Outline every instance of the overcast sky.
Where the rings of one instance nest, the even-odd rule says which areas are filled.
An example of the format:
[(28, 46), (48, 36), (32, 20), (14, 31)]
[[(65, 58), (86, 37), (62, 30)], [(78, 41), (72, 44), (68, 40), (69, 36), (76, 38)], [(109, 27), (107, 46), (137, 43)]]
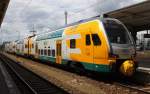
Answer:
[(33, 28), (39, 33), (41, 33), (48, 30), (48, 29), (52, 29), (57, 28), (64, 25), (64, 11), (67, 11), (68, 13), (68, 23), (76, 22), (76, 21), (94, 16), (114, 10), (127, 6), (141, 2), (146, 0), (10, 0), (10, 1), (4, 20), (1, 29), (4, 32), (0, 34), (1, 42), (3, 37), (3, 40), (15, 40), (18, 38), (20, 33), (20, 38), (22, 38), (28, 35), (30, 30), (33, 30)]

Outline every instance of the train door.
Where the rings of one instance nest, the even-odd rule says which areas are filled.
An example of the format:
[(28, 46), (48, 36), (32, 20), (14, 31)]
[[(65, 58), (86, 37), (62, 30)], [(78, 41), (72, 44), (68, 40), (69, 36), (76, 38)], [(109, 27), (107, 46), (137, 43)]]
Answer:
[(101, 53), (103, 55), (105, 54), (101, 52), (104, 52), (102, 50), (104, 49), (101, 47), (101, 43), (100, 36), (96, 33), (92, 34), (91, 33), (93, 44), (93, 50), (94, 58), (94, 63), (96, 63), (95, 59), (96, 60), (97, 59), (102, 59), (99, 53)]
[(84, 52), (84, 58), (86, 58), (86, 61), (84, 62), (89, 62), (90, 64), (90, 65), (89, 69), (92, 70), (93, 70), (94, 67), (93, 66), (94, 61), (93, 60), (93, 46), (91, 34), (90, 29), (86, 28), (83, 30), (81, 31), (87, 31), (82, 33), (85, 33), (83, 34), (84, 36), (84, 41), (83, 42), (85, 46), (83, 50)]
[(61, 40), (57, 40), (56, 43), (56, 62), (57, 64), (61, 64), (62, 58), (61, 53), (62, 49), (61, 51), (62, 46), (61, 48), (62, 44), (61, 46), (62, 41)]
[(33, 39), (29, 38), (28, 43), (29, 47), (29, 51), (28, 55), (31, 55), (32, 47), (32, 40)]
[[(99, 36), (101, 35), (95, 32), (94, 34), (94, 31), (92, 35), (91, 33), (93, 44), (93, 55), (94, 59), (93, 57), (94, 63), (95, 64), (106, 65), (107, 63), (106, 57), (107, 53), (106, 49), (108, 48), (104, 45), (107, 44), (103, 42), (102, 44), (102, 40), (100, 40), (105, 38), (103, 36)], [(100, 69), (104, 69), (101, 71), (105, 71), (105, 67), (101, 66), (102, 67), (104, 67)], [(96, 70), (99, 68), (95, 66), (94, 70), (95, 69)]]

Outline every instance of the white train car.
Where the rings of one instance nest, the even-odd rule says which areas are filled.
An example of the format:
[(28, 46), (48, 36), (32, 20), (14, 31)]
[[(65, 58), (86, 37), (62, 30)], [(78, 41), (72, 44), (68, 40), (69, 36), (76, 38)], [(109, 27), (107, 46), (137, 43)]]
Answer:
[(31, 57), (35, 57), (36, 53), (38, 50), (37, 49), (37, 45), (36, 40), (37, 36), (31, 36), (28, 41), (29, 41), (30, 44), (28, 45), (31, 45), (29, 49), (30, 51), (30, 53), (29, 53)]
[(19, 55), (24, 55), (23, 50), (24, 52), (24, 49), (23, 40), (21, 40), (17, 42), (16, 49), (16, 54)]
[(10, 51), (8, 52), (12, 53), (15, 53), (16, 51), (16, 43), (17, 42), (14, 41), (10, 42), (9, 48), (10, 46)]
[(5, 43), (5, 50), (6, 52), (10, 52), (10, 42), (6, 42), (8, 43)]
[(29, 48), (28, 42), (28, 38), (24, 38), (23, 43), (23, 50), (24, 48), (23, 53), (26, 57), (27, 56), (29, 52), (28, 50)]
[(35, 36), (30, 36), (26, 38), (25, 38), (23, 43), (24, 47), (23, 49), (25, 49), (23, 51), (25, 56), (27, 56), (34, 57), (35, 55), (36, 50), (37, 52), (36, 45), (37, 47), (36, 40), (37, 36), (33, 35)]

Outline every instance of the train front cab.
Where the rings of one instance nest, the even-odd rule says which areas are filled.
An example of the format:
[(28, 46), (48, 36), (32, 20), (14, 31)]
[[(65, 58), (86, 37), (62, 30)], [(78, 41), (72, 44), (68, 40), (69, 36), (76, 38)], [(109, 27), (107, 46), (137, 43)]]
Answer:
[(65, 30), (64, 34), (66, 38), (67, 51), (67, 55), (71, 62), (74, 62), (78, 64), (80, 63), (85, 69), (94, 71), (99, 72), (103, 72), (107, 73), (119, 71), (120, 72), (124, 75), (128, 76), (133, 75), (133, 74), (135, 70), (136, 64), (134, 60), (135, 54), (135, 50), (134, 43), (131, 36), (125, 26), (119, 21), (115, 19), (105, 18), (103, 20), (99, 20), (99, 19), (87, 22), (74, 26), (69, 27)]
[(128, 31), (126, 27), (119, 21), (115, 19), (106, 18), (102, 20), (103, 25), (105, 33), (106, 34), (109, 46), (109, 63), (111, 67), (111, 70), (116, 72), (120, 72), (122, 74), (126, 76), (130, 76), (134, 74), (135, 71), (137, 66), (137, 62), (135, 60), (136, 53), (135, 46), (133, 39), (131, 35)]
[(35, 41), (36, 37), (34, 36), (30, 36), (24, 39), (24, 46), (23, 51), (24, 49), (24, 55), (27, 57), (34, 58), (35, 54)]

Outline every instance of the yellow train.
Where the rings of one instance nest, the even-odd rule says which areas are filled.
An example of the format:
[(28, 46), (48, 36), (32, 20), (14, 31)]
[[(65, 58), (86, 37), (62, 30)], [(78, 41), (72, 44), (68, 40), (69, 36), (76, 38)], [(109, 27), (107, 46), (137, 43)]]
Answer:
[(61, 29), (43, 34), (26, 38), (22, 44), (23, 45), (21, 49), (24, 49), (21, 54), (32, 56), (35, 58), (45, 61), (49, 61), (53, 63), (62, 64), (79, 68), (99, 72), (114, 72), (118, 71), (127, 76), (131, 76), (135, 72), (137, 65), (136, 61), (135, 60), (136, 52), (134, 42), (130, 34), (127, 29), (121, 22), (116, 19), (108, 18), (103, 18), (97, 17), (88, 20), (84, 20), (67, 26)]

